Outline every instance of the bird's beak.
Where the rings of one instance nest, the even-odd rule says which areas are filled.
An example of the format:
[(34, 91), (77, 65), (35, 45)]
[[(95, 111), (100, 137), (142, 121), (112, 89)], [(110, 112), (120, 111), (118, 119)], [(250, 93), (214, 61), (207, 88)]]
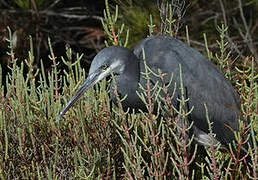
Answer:
[(110, 67), (105, 70), (105, 71), (100, 68), (101, 69), (98, 69), (94, 72), (90, 74), (80, 87), (76, 92), (74, 96), (71, 99), (60, 113), (58, 117), (58, 120), (62, 119), (63, 116), (69, 109), (81, 96), (81, 95), (91, 87), (95, 85), (98, 82), (103, 79), (110, 74), (112, 69)]

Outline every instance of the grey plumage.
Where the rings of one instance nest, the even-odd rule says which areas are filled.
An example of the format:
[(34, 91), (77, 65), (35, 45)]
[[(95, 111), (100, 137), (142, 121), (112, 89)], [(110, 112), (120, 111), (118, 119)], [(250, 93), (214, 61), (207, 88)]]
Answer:
[[(145, 80), (140, 73), (145, 71), (145, 67), (143, 63), (143, 54), (142, 50), (144, 49), (146, 62), (147, 66), (151, 68), (153, 72), (158, 72), (158, 69), (167, 74), (165, 77), (165, 83), (169, 82), (173, 73), (173, 81), (168, 93), (172, 93), (174, 89), (174, 83), (180, 84), (179, 75), (179, 70), (178, 65), (181, 64), (183, 78), (183, 82), (186, 92), (186, 96), (190, 99), (187, 105), (191, 108), (194, 105), (194, 109), (190, 116), (190, 120), (194, 122), (194, 129), (195, 139), (200, 143), (204, 145), (209, 145), (208, 130), (208, 126), (204, 106), (205, 102), (208, 108), (210, 121), (213, 122), (213, 130), (216, 135), (216, 139), (223, 144), (227, 144), (234, 139), (234, 135), (231, 129), (236, 130), (239, 128), (238, 121), (240, 113), (240, 106), (239, 97), (230, 83), (217, 69), (215, 65), (213, 64), (197, 51), (180, 41), (171, 37), (161, 35), (157, 35), (145, 39), (135, 46), (134, 51), (128, 49), (123, 47), (114, 46), (105, 48), (97, 54), (92, 63), (90, 69), (89, 76), (72, 99), (59, 115), (60, 119), (64, 114), (79, 97), (90, 87), (105, 77), (109, 76), (112, 71), (115, 75), (118, 93), (122, 96), (128, 95), (122, 104), (125, 109), (130, 108), (146, 110), (144, 103), (140, 99), (135, 92), (140, 90), (138, 84), (146, 85)], [(155, 84), (159, 79), (151, 74), (151, 83)], [(172, 103), (175, 107), (179, 104), (176, 98), (173, 98)], [(177, 87), (175, 97), (180, 97), (180, 92)], [(114, 95), (111, 90), (111, 100), (115, 101)]]

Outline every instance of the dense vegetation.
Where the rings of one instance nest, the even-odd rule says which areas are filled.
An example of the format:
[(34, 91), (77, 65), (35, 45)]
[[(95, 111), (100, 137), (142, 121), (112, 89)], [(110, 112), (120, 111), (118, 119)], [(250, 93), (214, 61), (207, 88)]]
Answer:
[[(254, 35), (257, 31), (257, 1), (251, 0), (246, 2), (239, 0), (228, 2), (217, 0), (210, 3), (195, 0), (189, 5), (184, 1), (148, 1), (115, 0), (108, 5), (107, 0), (96, 1), (99, 7), (106, 7), (103, 15), (102, 8), (96, 8), (89, 13), (90, 1), (81, 1), (74, 5), (61, 0), (52, 1), (42, 0), (12, 0), (0, 2), (1, 14), (1, 40), (0, 76), (0, 179), (64, 179), (68, 178), (81, 179), (225, 179), (258, 179), (258, 156), (255, 131), (257, 132), (258, 91), (257, 80), (257, 39)], [(158, 33), (167, 34), (178, 38), (203, 52), (225, 75), (232, 83), (240, 96), (243, 119), (240, 131), (236, 133), (237, 141), (226, 149), (220, 145), (214, 145), (206, 148), (196, 145), (194, 141), (187, 141), (186, 134), (191, 125), (187, 123), (188, 112), (184, 108), (186, 101), (182, 93), (180, 106), (177, 110), (180, 118), (184, 124), (183, 128), (176, 125), (173, 117), (161, 119), (153, 115), (151, 108), (155, 96), (149, 96), (157, 93), (157, 89), (145, 89), (146, 94), (140, 97), (148, 100), (145, 106), (151, 109), (146, 113), (129, 113), (122, 110), (121, 105), (115, 106), (110, 103), (107, 90), (108, 84), (105, 80), (86, 93), (74, 107), (67, 112), (63, 120), (57, 122), (57, 115), (87, 75), (87, 70), (91, 59), (99, 49), (109, 45), (119, 45), (131, 47), (141, 38)], [(242, 137), (248, 133), (254, 144), (254, 148), (250, 147), (247, 153), (240, 152), (240, 148), (245, 143)], [(160, 100), (166, 105), (158, 111), (174, 111), (169, 101)], [(214, 137), (211, 123), (209, 136)], [(178, 130), (183, 132), (181, 136), (176, 135)], [(165, 84), (161, 90), (167, 92)]]

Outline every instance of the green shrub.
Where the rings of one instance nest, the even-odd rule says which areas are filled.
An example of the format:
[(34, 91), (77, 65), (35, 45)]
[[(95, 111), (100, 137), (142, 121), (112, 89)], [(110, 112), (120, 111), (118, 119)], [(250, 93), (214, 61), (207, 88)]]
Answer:
[[(28, 54), (28, 58), (18, 67), (12, 44), (12, 34), (9, 29), (9, 55), (11, 59), (10, 67), (11, 72), (6, 79), (6, 82), (2, 82), (2, 67), (0, 71), (0, 174), (1, 179), (63, 179), (67, 178), (82, 179), (205, 179), (257, 179), (258, 160), (256, 139), (253, 126), (257, 126), (257, 105), (258, 99), (257, 76), (253, 58), (247, 57), (243, 66), (231, 70), (228, 74), (226, 56), (213, 56), (222, 70), (226, 69), (225, 74), (233, 80), (242, 100), (241, 105), (244, 119), (240, 131), (236, 133), (237, 141), (228, 152), (223, 152), (219, 146), (212, 145), (206, 148), (194, 144), (192, 137), (187, 138), (186, 135), (192, 125), (187, 123), (187, 116), (192, 112), (184, 108), (187, 101), (184, 96), (184, 92), (182, 87), (179, 109), (173, 108), (168, 97), (163, 99), (158, 95), (160, 91), (168, 95), (166, 90), (168, 85), (162, 84), (152, 89), (147, 87), (139, 96), (145, 102), (148, 112), (134, 113), (124, 112), (121, 106), (122, 99), (118, 99), (118, 106), (111, 106), (107, 90), (108, 83), (104, 80), (95, 87), (86, 92), (83, 98), (71, 109), (67, 112), (63, 120), (57, 122), (57, 117), (63, 106), (72, 95), (87, 75), (80, 65), (80, 60), (83, 56), (78, 54), (73, 57), (71, 49), (66, 49), (66, 57), (61, 58), (68, 70), (60, 70), (49, 39), (50, 57), (53, 65), (51, 71), (45, 72), (42, 62), (40, 70), (34, 70), (33, 65), (34, 60), (32, 40), (30, 41), (31, 49)], [(109, 11), (103, 23), (106, 27), (105, 31), (109, 31), (109, 41), (105, 43), (126, 45), (127, 40), (113, 35), (124, 33), (116, 24), (116, 16), (108, 15)], [(153, 115), (152, 106), (155, 100), (163, 101), (164, 107), (159, 106), (158, 113), (177, 111), (180, 119), (176, 119), (170, 114), (167, 118)], [(240, 154), (239, 145), (244, 142), (241, 136), (248, 132), (255, 145), (253, 149), (249, 148), (247, 154)], [(144, 75), (148, 81), (149, 74), (153, 73), (147, 66)], [(178, 120), (184, 121), (183, 126), (176, 125)], [(210, 136), (214, 137), (211, 123), (210, 125)], [(162, 81), (163, 76), (161, 71), (157, 76)], [(245, 122), (248, 118), (252, 121), (249, 125)], [(183, 86), (182, 79), (179, 87)], [(24, 70), (26, 65), (29, 71)]]

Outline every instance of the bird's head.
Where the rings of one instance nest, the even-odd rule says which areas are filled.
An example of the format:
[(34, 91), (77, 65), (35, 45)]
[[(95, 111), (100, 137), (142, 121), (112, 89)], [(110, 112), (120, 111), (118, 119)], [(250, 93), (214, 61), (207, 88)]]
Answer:
[(126, 62), (125, 61), (128, 56), (127, 54), (129, 51), (129, 49), (117, 46), (113, 46), (105, 48), (98, 53), (93, 60), (89, 71), (89, 75), (87, 79), (91, 77), (89, 76), (97, 76), (97, 82), (95, 83), (93, 85), (97, 83), (99, 81), (108, 76), (111, 75), (111, 72), (117, 75), (121, 74), (124, 70)]
[(130, 50), (122, 47), (116, 46), (113, 46), (105, 48), (98, 53), (93, 60), (90, 68), (88, 77), (87, 78), (79, 88), (76, 92), (75, 94), (60, 113), (58, 119), (61, 119), (62, 117), (76, 101), (80, 98), (83, 93), (100, 81), (106, 77), (111, 75), (112, 72), (115, 76), (116, 75), (122, 74), (125, 68), (126, 64), (126, 59), (131, 52)]

